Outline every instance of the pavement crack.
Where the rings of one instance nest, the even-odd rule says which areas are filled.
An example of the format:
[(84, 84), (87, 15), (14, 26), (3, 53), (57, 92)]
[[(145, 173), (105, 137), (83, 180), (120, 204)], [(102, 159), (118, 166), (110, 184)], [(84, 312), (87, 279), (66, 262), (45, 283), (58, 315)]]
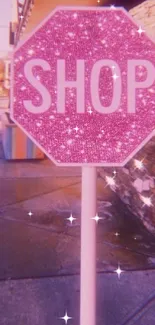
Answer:
[(126, 321), (121, 324), (123, 325), (131, 325), (136, 323), (139, 319), (143, 317), (146, 312), (155, 304), (155, 292), (153, 292), (153, 293), (139, 308), (131, 315), (130, 315)]
[[(52, 193), (55, 193), (66, 188), (68, 188), (72, 186), (78, 185), (80, 183), (79, 181), (74, 183), (73, 183), (69, 185), (60, 187), (56, 189), (51, 190), (46, 192), (42, 192), (42, 193), (36, 195), (32, 195), (31, 197), (24, 199), (9, 203), (3, 206), (4, 205), (0, 205), (0, 209), (5, 209), (6, 207), (10, 207), (15, 204), (22, 203), (33, 199), (38, 198), (45, 195)], [(1, 210), (0, 213), (3, 213), (3, 210)]]

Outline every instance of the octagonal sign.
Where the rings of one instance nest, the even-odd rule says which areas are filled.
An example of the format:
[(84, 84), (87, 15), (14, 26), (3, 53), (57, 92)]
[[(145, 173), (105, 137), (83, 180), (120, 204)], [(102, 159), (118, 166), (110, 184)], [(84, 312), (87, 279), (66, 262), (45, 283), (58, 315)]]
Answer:
[(46, 153), (46, 155), (58, 165), (81, 165), (87, 163), (92, 165), (109, 166), (122, 166), (152, 137), (155, 124), (155, 45), (142, 28), (136, 24), (123, 8), (69, 7), (58, 7), (50, 15), (28, 38), (15, 49), (13, 60), (11, 119)]

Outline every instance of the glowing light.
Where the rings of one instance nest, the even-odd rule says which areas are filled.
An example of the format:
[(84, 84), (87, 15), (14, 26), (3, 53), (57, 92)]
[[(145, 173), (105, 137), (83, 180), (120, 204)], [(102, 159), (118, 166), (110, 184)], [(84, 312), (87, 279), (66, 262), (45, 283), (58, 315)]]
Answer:
[(119, 279), (121, 274), (122, 273), (125, 271), (121, 270), (120, 266), (119, 265), (118, 268), (113, 272), (117, 273), (118, 277)]
[(142, 32), (143, 33), (145, 33), (145, 29), (144, 31), (141, 27), (141, 25), (137, 31), (141, 37)]
[(73, 217), (72, 214), (71, 214), (69, 218), (66, 219), (69, 220), (71, 223), (72, 224), (74, 220), (75, 220), (77, 219)]
[(105, 177), (106, 179), (107, 185), (114, 186), (116, 185), (114, 178), (114, 177), (107, 176)]
[(73, 318), (71, 316), (70, 318), (67, 314), (67, 310), (66, 313), (64, 317), (60, 317), (61, 320), (62, 318), (65, 322), (66, 325), (68, 321), (68, 320)]
[(94, 220), (98, 223), (99, 220), (103, 218), (99, 217), (96, 213), (96, 216), (92, 218), (90, 218)]
[(118, 74), (114, 74), (112, 77), (115, 81), (120, 77), (116, 75)]
[(94, 112), (91, 110), (91, 107), (88, 111), (88, 112), (90, 115)]
[(147, 197), (140, 195), (140, 197), (144, 204), (145, 205), (150, 206), (148, 207), (152, 206), (151, 198), (149, 197)]
[(144, 167), (143, 163), (141, 163), (143, 162), (136, 159), (134, 159), (134, 163), (136, 168), (141, 169), (145, 168)]

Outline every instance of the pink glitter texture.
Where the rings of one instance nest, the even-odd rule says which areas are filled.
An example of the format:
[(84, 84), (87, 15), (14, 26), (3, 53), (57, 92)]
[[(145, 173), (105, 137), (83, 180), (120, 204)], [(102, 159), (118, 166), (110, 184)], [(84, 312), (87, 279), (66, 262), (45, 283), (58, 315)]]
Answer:
[[(127, 110), (127, 60), (147, 60), (154, 64), (155, 58), (155, 46), (152, 40), (144, 33), (138, 33), (139, 27), (122, 8), (113, 9), (105, 8), (73, 7), (75, 8), (58, 8), (30, 35), (28, 39), (15, 50), (13, 59), (12, 94), (11, 117), (26, 133), (47, 155), (53, 161), (58, 165), (80, 165), (87, 164), (105, 166), (122, 166), (152, 137), (155, 124), (155, 82), (148, 88), (136, 88), (136, 112), (131, 114)], [(122, 92), (120, 105), (115, 113), (105, 114), (97, 112), (93, 107), (90, 90), (90, 76), (94, 62), (105, 59), (114, 60), (119, 66), (121, 73)], [(76, 66), (77, 60), (85, 59), (85, 114), (76, 113), (76, 91), (72, 88), (66, 90), (65, 114), (57, 113), (57, 59), (64, 59), (66, 63), (66, 81), (76, 80)], [(43, 113), (34, 114), (27, 111), (23, 104), (23, 100), (31, 100), (36, 109), (42, 102), (42, 97), (38, 91), (30, 85), (24, 74), (24, 64), (31, 59), (45, 59), (49, 64), (52, 71), (45, 71), (40, 67), (36, 66), (33, 70), (34, 75), (48, 90), (51, 95), (52, 101), (50, 109)], [(112, 100), (114, 83), (119, 81), (112, 78), (115, 73), (115, 68), (104, 67), (100, 72), (99, 89), (100, 102), (105, 107), (110, 105)], [(136, 71), (136, 81), (145, 81), (147, 77), (147, 69), (143, 66), (137, 66)]]

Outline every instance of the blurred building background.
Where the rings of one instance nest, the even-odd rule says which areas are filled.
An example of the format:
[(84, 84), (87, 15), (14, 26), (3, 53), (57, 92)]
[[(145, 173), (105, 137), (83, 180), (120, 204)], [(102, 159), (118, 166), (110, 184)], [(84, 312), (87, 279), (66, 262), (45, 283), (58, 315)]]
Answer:
[(14, 48), (14, 43), (10, 38), (10, 33), (18, 27), (18, 12), (17, 1), (15, 0), (6, 0), (0, 2), (0, 114), (5, 110), (7, 110), (9, 105), (9, 99), (10, 77), (10, 56), (13, 46)]

